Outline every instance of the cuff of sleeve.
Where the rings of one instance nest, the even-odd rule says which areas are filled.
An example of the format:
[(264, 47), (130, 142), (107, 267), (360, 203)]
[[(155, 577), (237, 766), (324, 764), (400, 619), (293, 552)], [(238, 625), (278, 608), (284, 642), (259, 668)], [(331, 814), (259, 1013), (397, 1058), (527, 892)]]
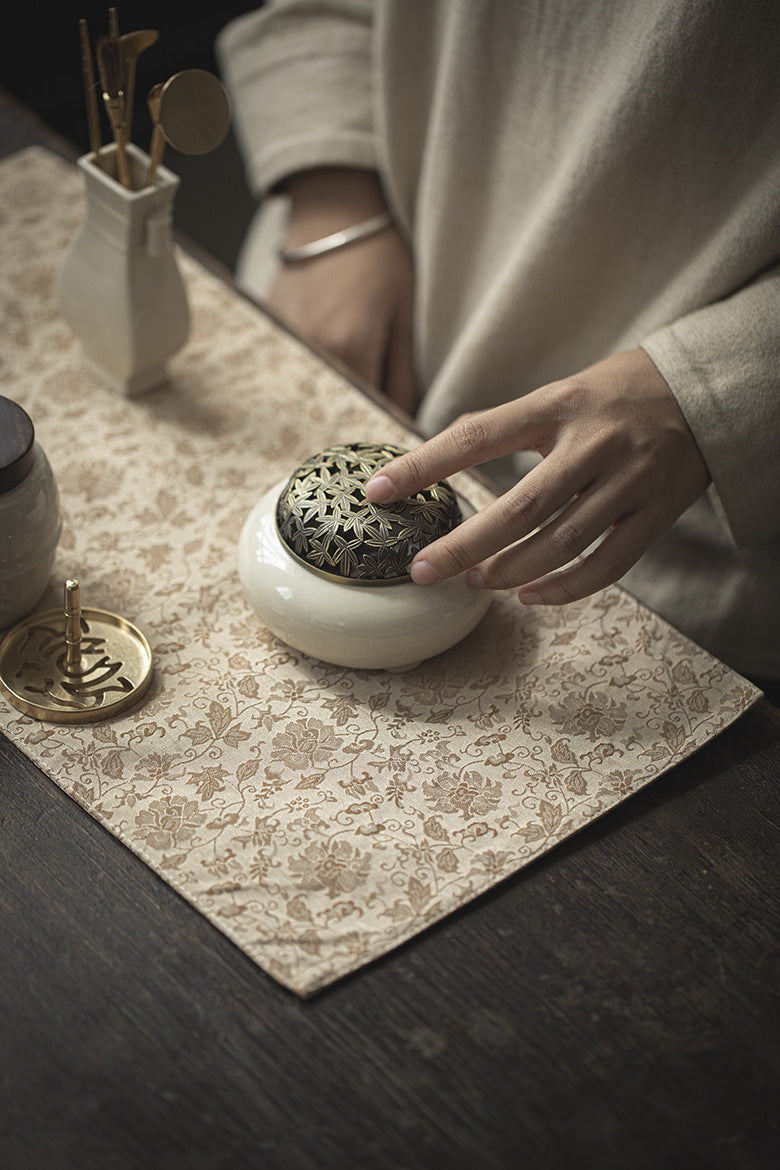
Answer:
[(255, 197), (262, 198), (283, 179), (294, 172), (319, 166), (349, 166), (376, 169), (371, 68), (370, 33), (361, 5), (352, 2), (329, 20), (313, 15), (304, 4), (265, 8), (224, 28), (217, 41), (217, 54), (233, 100), (234, 130), (246, 164), (247, 181)]
[(271, 191), (277, 184), (294, 173), (321, 166), (344, 166), (376, 170), (376, 155), (373, 137), (356, 132), (351, 134), (345, 133), (329, 138), (307, 133), (294, 137), (289, 137), (282, 143), (271, 145), (248, 154), (246, 160), (246, 170), (247, 180), (254, 195), (259, 198)]
[(762, 543), (777, 535), (780, 482), (778, 474), (777, 433), (780, 426), (777, 386), (777, 360), (766, 335), (767, 305), (752, 304), (753, 313), (738, 312), (726, 301), (698, 311), (656, 332), (642, 342), (642, 347), (670, 386), (711, 473), (713, 501), (737, 547)]

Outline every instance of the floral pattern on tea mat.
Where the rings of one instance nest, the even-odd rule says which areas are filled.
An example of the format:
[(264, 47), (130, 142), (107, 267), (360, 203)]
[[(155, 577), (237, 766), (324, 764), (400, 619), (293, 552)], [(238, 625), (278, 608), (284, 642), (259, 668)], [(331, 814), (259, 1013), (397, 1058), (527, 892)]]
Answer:
[[(171, 383), (140, 400), (126, 401), (103, 389), (81, 368), (77, 344), (56, 312), (56, 276), (64, 251), (83, 214), (78, 173), (42, 151), (33, 149), (0, 164), (0, 219), (5, 267), (0, 292), (7, 339), (1, 355), (4, 391), (27, 408), (59, 482), (65, 524), (52, 587), (42, 606), (58, 605), (65, 576), (79, 576), (84, 604), (121, 612), (145, 630), (155, 654), (155, 677), (145, 702), (116, 720), (73, 728), (40, 723), (0, 705), (0, 727), (29, 757), (277, 980), (301, 995), (309, 994), (391, 949), (515, 872), (682, 760), (744, 712), (760, 695), (754, 687), (663, 623), (617, 587), (563, 609), (526, 610), (512, 594), (497, 596), (483, 623), (458, 647), (404, 675), (352, 671), (311, 660), (274, 640), (246, 605), (238, 583), (236, 555), (241, 524), (259, 496), (309, 455), (337, 441), (415, 442), (401, 426), (196, 262), (181, 256), (193, 317), (192, 339), (171, 364)], [(454, 482), (478, 507), (490, 498), (482, 485), (464, 475)]]

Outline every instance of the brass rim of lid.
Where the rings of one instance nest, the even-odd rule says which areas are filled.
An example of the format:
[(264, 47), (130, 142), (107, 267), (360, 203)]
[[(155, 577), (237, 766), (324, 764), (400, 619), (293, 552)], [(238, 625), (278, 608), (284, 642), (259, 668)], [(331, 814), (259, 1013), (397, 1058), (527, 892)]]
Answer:
[(281, 492), (277, 503), (276, 520), (278, 535), (293, 558), (318, 575), (343, 584), (373, 587), (409, 582), (409, 564), (419, 550), (457, 526), (462, 519), (457, 496), (446, 480), (422, 490), (408, 499), (384, 506), (367, 501), (363, 490), (368, 479), (385, 464), (405, 451), (392, 444), (356, 443), (331, 447), (309, 458), (297, 468)]

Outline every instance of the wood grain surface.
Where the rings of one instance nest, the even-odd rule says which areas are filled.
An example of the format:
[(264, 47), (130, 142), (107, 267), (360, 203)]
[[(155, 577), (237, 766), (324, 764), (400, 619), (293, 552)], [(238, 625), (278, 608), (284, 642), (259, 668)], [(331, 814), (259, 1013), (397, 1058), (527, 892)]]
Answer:
[[(453, 1170), (645, 1170), (773, 1170), (778, 1163), (780, 924), (777, 857), (780, 822), (780, 710), (764, 701), (699, 753), (541, 860), (384, 959), (306, 1002), (283, 990), (0, 735), (0, 1169), (15, 1170)], [(0, 153), (52, 137), (0, 92)]]
[(2, 942), (0, 982), (0, 1164), (7, 1170), (164, 1167), (380, 1168), (496, 1167), (774, 1167), (778, 1148), (778, 857), (780, 714), (764, 701), (698, 754), (544, 859), (400, 950), (310, 1000), (301, 1001), (278, 986), (0, 736), (0, 829)]

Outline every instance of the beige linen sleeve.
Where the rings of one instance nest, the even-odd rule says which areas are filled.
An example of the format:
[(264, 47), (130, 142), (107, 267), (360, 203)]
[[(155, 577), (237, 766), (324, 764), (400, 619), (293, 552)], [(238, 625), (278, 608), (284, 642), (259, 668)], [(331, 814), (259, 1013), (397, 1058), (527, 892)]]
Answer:
[(324, 164), (375, 168), (371, 60), (373, 4), (370, 0), (271, 0), (260, 10), (234, 20), (217, 36), (216, 51), (221, 71), (232, 98), (235, 132), (246, 163), (249, 186), (259, 199), (290, 173)]
[(780, 534), (780, 266), (776, 266), (728, 298), (696, 311), (652, 333), (641, 345), (670, 385), (708, 465), (719, 504), (735, 544), (740, 547), (763, 544)]

